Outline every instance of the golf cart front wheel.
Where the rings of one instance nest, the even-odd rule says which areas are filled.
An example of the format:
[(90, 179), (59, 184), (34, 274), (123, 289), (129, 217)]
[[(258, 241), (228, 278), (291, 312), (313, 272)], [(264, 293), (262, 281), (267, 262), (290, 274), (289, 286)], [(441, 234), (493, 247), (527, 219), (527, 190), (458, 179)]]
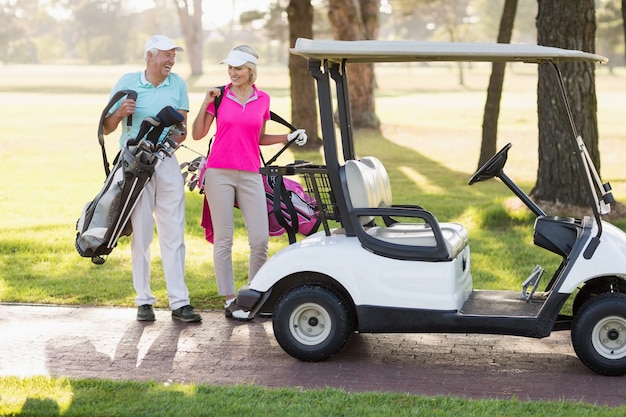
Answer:
[(583, 305), (574, 319), (572, 330), (572, 341), (575, 352), (581, 361), (589, 368), (601, 374), (615, 376), (626, 374), (626, 294), (616, 293), (606, 293), (595, 297)]
[(329, 289), (318, 286), (307, 285), (292, 289), (283, 296), (277, 304), (273, 317), (273, 326), (274, 334), (280, 346), (290, 355), (295, 358), (306, 361), (319, 361), (327, 359), (340, 351), (346, 344), (352, 332), (350, 314), (345, 302), (339, 296)]

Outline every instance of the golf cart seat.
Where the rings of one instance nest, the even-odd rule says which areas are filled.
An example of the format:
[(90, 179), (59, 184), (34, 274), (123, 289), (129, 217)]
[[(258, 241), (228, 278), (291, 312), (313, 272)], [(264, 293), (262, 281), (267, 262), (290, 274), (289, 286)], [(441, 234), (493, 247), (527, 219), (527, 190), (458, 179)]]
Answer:
[[(468, 233), (462, 225), (455, 223), (439, 223), (431, 213), (418, 206), (395, 206), (391, 204), (391, 191), (389, 178), (383, 165), (376, 157), (365, 157), (360, 160), (348, 160), (343, 168), (350, 204), (350, 219), (362, 245), (367, 249), (377, 254), (397, 259), (414, 260), (450, 260), (456, 258), (468, 244)], [(386, 218), (384, 226), (375, 225), (374, 221), (376, 217)], [(401, 223), (392, 217), (402, 218), (410, 221)]]

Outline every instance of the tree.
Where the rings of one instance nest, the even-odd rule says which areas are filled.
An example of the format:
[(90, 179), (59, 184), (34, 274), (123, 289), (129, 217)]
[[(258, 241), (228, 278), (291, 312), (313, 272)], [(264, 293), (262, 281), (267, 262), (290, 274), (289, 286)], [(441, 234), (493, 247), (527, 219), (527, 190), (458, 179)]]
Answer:
[[(449, 42), (462, 42), (465, 38), (463, 32), (464, 22), (469, 21), (470, 16), (467, 14), (469, 7), (469, 0), (456, 0), (452, 1), (446, 0), (439, 0), (435, 1), (431, 0), (428, 3), (430, 11), (429, 14), (437, 26), (438, 30), (442, 32)], [(464, 79), (463, 62), (457, 62), (459, 73), (459, 85), (464, 86)]]
[(202, 0), (194, 0), (191, 4), (189, 0), (173, 0), (177, 8), (182, 31), (185, 41), (187, 56), (190, 64), (191, 72), (191, 76), (199, 76), (203, 74), (203, 68), (202, 64), (203, 58), (203, 45), (202, 10)]
[[(307, 62), (304, 58), (289, 53), (289, 71), (291, 83), (290, 95), (292, 107), (291, 112), (292, 122), (296, 127), (306, 129), (309, 140), (305, 146), (310, 149), (318, 148), (320, 144), (318, 138), (317, 114), (315, 84), (309, 72)], [(313, 38), (313, 9), (310, 0), (290, 0), (287, 10), (289, 25), (289, 45), (293, 47), (298, 37)]]
[[(539, 163), (536, 185), (530, 194), (537, 200), (557, 202), (569, 205), (581, 206), (588, 204), (588, 197), (582, 182), (572, 143), (572, 132), (561, 102), (557, 84), (555, 83), (554, 70), (547, 65), (540, 65), (538, 87)], [(539, 7), (537, 20), (538, 44), (592, 52), (595, 52), (595, 15), (594, 0), (538, 0)], [(598, 143), (597, 116), (597, 106), (595, 90), (595, 66), (591, 63), (574, 62), (560, 64), (566, 90), (572, 107), (573, 118), (596, 167), (600, 167)]]
[(76, 46), (88, 60), (92, 64), (105, 62), (119, 64), (124, 63), (124, 58), (127, 54), (126, 49), (128, 45), (125, 41), (131, 29), (130, 18), (123, 12), (122, 0), (111, 0), (104, 2), (97, 0), (86, 0), (76, 2), (73, 11), (76, 40)]
[[(505, 71), (505, 63), (498, 62), (494, 62), (492, 66), (483, 118), (483, 124), (481, 149), (478, 166), (479, 167), (486, 163), (490, 157), (496, 153), (497, 133), (498, 120), (500, 111), (500, 103)], [(504, 6), (501, 18), (499, 31), (497, 39), (497, 43), (510, 43), (512, 35), (518, 0), (505, 0)]]
[(625, 57), (626, 55), (626, 0), (621, 0), (621, 6), (622, 20), (624, 28), (624, 32), (625, 50)]
[[(380, 4), (380, 0), (329, 0), (329, 19), (333, 28), (333, 32), (335, 40), (359, 40), (376, 39), (378, 35), (378, 11)], [(376, 115), (375, 110), (374, 90), (375, 84), (374, 68), (373, 64), (360, 64), (354, 65), (348, 64), (347, 69), (349, 79), (352, 80), (350, 91), (350, 97), (353, 128), (380, 129), (380, 121)]]
[(0, 4), (0, 44), (4, 45), (4, 52), (0, 58), (0, 62), (6, 63), (11, 62), (27, 62), (32, 63), (37, 62), (38, 59), (35, 48), (30, 38), (30, 29), (37, 7), (36, 2), (32, 1), (18, 1), (7, 4)]

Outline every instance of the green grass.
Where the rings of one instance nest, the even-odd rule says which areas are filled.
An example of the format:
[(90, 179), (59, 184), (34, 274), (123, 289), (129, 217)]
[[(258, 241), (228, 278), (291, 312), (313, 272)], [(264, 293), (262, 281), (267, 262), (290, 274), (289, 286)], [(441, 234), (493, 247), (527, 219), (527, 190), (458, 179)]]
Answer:
[(517, 399), (505, 400), (486, 399), (473, 401), (443, 396), (426, 397), (396, 393), (350, 393), (336, 389), (311, 390), (287, 389), (268, 389), (252, 385), (227, 387), (199, 385), (166, 384), (154, 382), (117, 382), (105, 380), (70, 380), (63, 378), (36, 377), (24, 379), (11, 378), (0, 378), (0, 416), (104, 416), (108, 417), (123, 416), (213, 416), (236, 415), (250, 417), (259, 416), (310, 417), (349, 416), (468, 416), (549, 416), (553, 417), (602, 416), (622, 416), (625, 408), (613, 408), (566, 401), (538, 402), (521, 401)]
[[(133, 306), (134, 293), (130, 280), (129, 238), (123, 238), (103, 266), (96, 266), (87, 259), (79, 257), (74, 248), (75, 223), (83, 207), (100, 189), (104, 176), (99, 149), (95, 133), (102, 104), (107, 98), (101, 94), (7, 94), (8, 100), (0, 103), (0, 111), (12, 122), (2, 140), (2, 182), (0, 186), (0, 275), (0, 301)], [(516, 286), (534, 265), (523, 264), (535, 250), (530, 243), (532, 217), (526, 216), (514, 221), (515, 233), (511, 233), (509, 218), (514, 215), (504, 210), (502, 202), (511, 195), (501, 183), (494, 181), (468, 187), (466, 183), (471, 173), (468, 156), (448, 153), (449, 161), (420, 146), (421, 136), (405, 145), (403, 135), (412, 135), (415, 126), (390, 125), (401, 134), (358, 134), (357, 141), (359, 155), (377, 154), (389, 169), (395, 202), (419, 204), (429, 209), (441, 220), (461, 221), (470, 229), (474, 258), (474, 276), (478, 287), (496, 280), (503, 289)], [(187, 281), (194, 305), (199, 308), (214, 308), (220, 304), (212, 269), (212, 246), (205, 241), (199, 224), (203, 196), (188, 191), (186, 212), (187, 224)], [(242, 221), (238, 216), (234, 260), (238, 287), (247, 281), (247, 243)], [(160, 263), (158, 243), (155, 239), (153, 246), (152, 277), (153, 290), (159, 299), (156, 307), (167, 307), (166, 290)], [(493, 256), (495, 249), (513, 246), (522, 248), (514, 258)], [(270, 252), (274, 253), (288, 243), (285, 237), (271, 238)], [(176, 153), (181, 162), (196, 156), (184, 147)], [(199, 142), (187, 141), (189, 147), (203, 152), (207, 145), (205, 139)], [(287, 114), (285, 99), (280, 97), (274, 100), (279, 113)], [(108, 138), (108, 152), (111, 160), (116, 153), (116, 139)], [(540, 251), (538, 262), (554, 266), (556, 260), (548, 260), (545, 254)], [(319, 154), (299, 154), (298, 158), (321, 161)], [(280, 156), (283, 162), (293, 161), (294, 156), (288, 152)], [(191, 103), (201, 102), (195, 93)], [(501, 220), (494, 225), (494, 218)]]
[[(128, 238), (122, 239), (105, 264), (97, 267), (74, 250), (75, 223), (84, 205), (100, 190), (104, 176), (96, 132), (100, 112), (106, 103), (110, 86), (127, 67), (52, 67), (0, 66), (0, 111), (4, 121), (0, 147), (0, 302), (46, 303), (72, 305), (134, 306)], [(559, 258), (531, 245), (533, 217), (526, 209), (511, 209), (512, 194), (497, 180), (467, 186), (467, 181), (477, 166), (485, 88), (490, 72), (479, 64), (466, 74), (466, 87), (458, 87), (453, 70), (445, 66), (403, 68), (390, 65), (378, 70), (377, 113), (383, 123), (382, 135), (362, 131), (356, 134), (358, 155), (377, 155), (389, 170), (395, 203), (420, 204), (444, 221), (459, 221), (469, 229), (472, 252), (472, 272), (476, 288), (517, 289), (536, 264), (542, 264), (549, 274), (558, 266)], [(534, 402), (494, 400), (473, 401), (442, 397), (423, 397), (399, 394), (349, 393), (339, 390), (270, 390), (252, 386), (222, 387), (110, 381), (36, 377), (23, 379), (0, 377), (0, 415), (275, 415), (401, 415), (482, 415), (530, 416), (624, 415), (625, 407), (612, 409), (570, 402)], [(535, 182), (537, 159), (535, 95), (536, 77), (520, 64), (508, 70), (502, 107), (499, 146), (512, 141), (506, 173), (528, 192)], [(597, 78), (602, 176), (612, 183), (617, 200), (626, 201), (626, 167), (621, 160), (626, 150), (626, 132), (623, 128), (625, 81), (624, 71), (611, 75), (600, 70)], [(187, 192), (186, 277), (193, 305), (202, 310), (221, 307), (213, 274), (212, 247), (204, 240), (200, 222), (202, 195)], [(268, 67), (259, 74), (259, 85), (271, 92), (273, 110), (288, 117), (289, 102), (285, 87), (286, 69)], [(223, 84), (226, 79), (223, 67), (208, 67), (206, 75), (191, 82), (191, 118), (195, 117), (205, 86)], [(238, 287), (247, 281), (247, 243), (242, 221), (238, 217), (234, 259)], [(158, 242), (153, 242), (152, 287), (159, 300), (157, 307), (167, 307), (166, 289), (160, 265)], [(320, 153), (285, 153), (279, 161), (285, 163), (296, 158), (322, 162)], [(271, 238), (270, 255), (287, 245), (286, 237)], [(116, 154), (116, 135), (106, 140), (110, 159)], [(203, 153), (208, 141), (193, 142), (190, 138), (185, 144)], [(176, 153), (181, 162), (197, 156), (182, 148)], [(626, 220), (618, 219), (615, 224), (626, 229)]]

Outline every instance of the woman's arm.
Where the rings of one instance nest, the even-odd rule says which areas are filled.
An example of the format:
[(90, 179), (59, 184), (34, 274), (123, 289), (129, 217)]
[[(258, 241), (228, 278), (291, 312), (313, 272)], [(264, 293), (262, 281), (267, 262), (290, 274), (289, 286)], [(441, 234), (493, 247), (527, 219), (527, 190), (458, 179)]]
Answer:
[(270, 145), (280, 143), (285, 143), (291, 140), (295, 140), (297, 145), (302, 146), (307, 143), (307, 137), (306, 133), (304, 129), (297, 129), (290, 133), (286, 134), (265, 134), (265, 127), (266, 121), (265, 121), (261, 132), (261, 136), (259, 142), (260, 145)]
[(264, 121), (259, 142), (260, 145), (271, 145), (279, 143), (287, 143), (287, 134), (265, 134), (266, 124), (267, 121)]

